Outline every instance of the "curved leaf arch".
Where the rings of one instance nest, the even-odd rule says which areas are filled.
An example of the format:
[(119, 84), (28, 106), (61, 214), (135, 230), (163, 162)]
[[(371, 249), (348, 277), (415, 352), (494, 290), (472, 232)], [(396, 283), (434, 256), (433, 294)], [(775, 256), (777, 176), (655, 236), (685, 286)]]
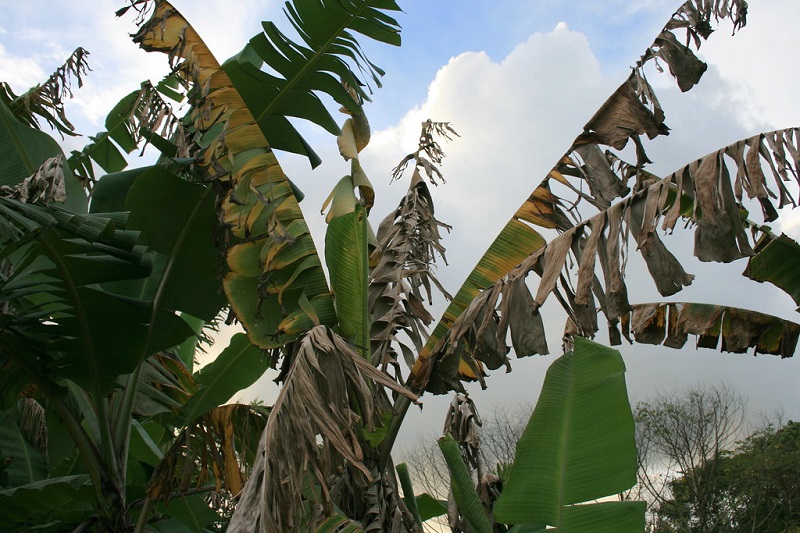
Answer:
[[(550, 294), (555, 294), (570, 318), (568, 332), (592, 337), (597, 330), (597, 312), (602, 311), (608, 320), (612, 344), (620, 341), (619, 323), (626, 337), (630, 326), (642, 342), (650, 342), (640, 306), (631, 305), (623, 274), (631, 240), (641, 255), (661, 296), (671, 296), (692, 283), (693, 276), (687, 273), (659, 236), (659, 229), (670, 235), (681, 217), (694, 227), (695, 256), (704, 261), (728, 262), (748, 256), (753, 267), (746, 270), (745, 275), (759, 281), (771, 281), (796, 299), (798, 287), (791, 280), (791, 269), (774, 274), (765, 265), (763, 253), (797, 254), (797, 244), (786, 236), (775, 236), (766, 228), (743, 220), (744, 193), (762, 207), (765, 220), (773, 220), (778, 213), (771, 202), (777, 198), (782, 205), (798, 205), (800, 198), (793, 198), (786, 182), (791, 179), (798, 182), (800, 128), (789, 128), (749, 137), (702, 157), (662, 179), (641, 187), (637, 192), (571, 227), (557, 227), (563, 233), (528, 256), (495, 283), (479, 293), (433, 349), (443, 368), (467, 367), (482, 382), (483, 364), (493, 369), (507, 363), (505, 338), (509, 330), (517, 357), (547, 353), (543, 323), (538, 312)], [(797, 342), (797, 324), (748, 311), (712, 306), (715, 318), (706, 327), (689, 331), (700, 335), (700, 345), (731, 320), (751, 316), (755, 326), (768, 322), (775, 339), (761, 341), (761, 335), (751, 334), (746, 345), (759, 352), (792, 356)], [(436, 376), (435, 391), (458, 384), (446, 371)], [(524, 279), (532, 271), (541, 278), (535, 293), (531, 293)], [(722, 350), (741, 352), (740, 341), (723, 342)], [(665, 304), (657, 310), (660, 324), (677, 312), (667, 315)], [(772, 170), (768, 179), (761, 164)], [(686, 309), (700, 309), (696, 303)], [(602, 275), (595, 272), (598, 262)], [(458, 365), (448, 359), (458, 358)], [(729, 164), (737, 169), (731, 173)]]

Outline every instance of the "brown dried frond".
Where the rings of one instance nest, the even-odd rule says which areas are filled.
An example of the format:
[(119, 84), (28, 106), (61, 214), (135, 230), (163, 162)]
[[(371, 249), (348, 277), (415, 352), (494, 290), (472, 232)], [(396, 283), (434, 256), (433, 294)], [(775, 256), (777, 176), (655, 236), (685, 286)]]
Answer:
[(73, 126), (66, 116), (64, 105), (64, 101), (73, 96), (72, 87), (75, 82), (79, 88), (83, 86), (83, 77), (90, 68), (87, 61), (88, 51), (79, 47), (67, 59), (45, 82), (32, 88), (20, 96), (16, 96), (5, 82), (0, 89), (0, 96), (15, 116), (22, 122), (32, 127), (39, 127), (39, 119), (44, 119), (47, 124), (62, 135), (75, 135)]
[(446, 183), (438, 167), (446, 156), (435, 137), (441, 137), (448, 141), (453, 140), (453, 136), (459, 136), (448, 122), (434, 122), (429, 119), (423, 122), (417, 151), (405, 156), (401, 161), (392, 171), (391, 182), (399, 180), (410, 162), (414, 161), (416, 170), (423, 169), (430, 182), (437, 186), (437, 178)]
[(445, 418), (443, 435), (450, 435), (458, 444), (466, 464), (474, 469), (479, 467), (480, 437), (482, 422), (474, 403), (467, 394), (458, 393), (453, 396)]
[(0, 197), (9, 198), (24, 203), (48, 204), (54, 202), (64, 202), (66, 198), (66, 187), (63, 167), (64, 161), (63, 155), (59, 155), (46, 160), (35, 173), (13, 187), (5, 185), (0, 186)]
[[(574, 226), (558, 226), (563, 233), (533, 253), (501, 279), (481, 292), (454, 322), (448, 339), (436, 347), (443, 361), (457, 357), (476, 367), (486, 362), (487, 346), (502, 354), (509, 327), (517, 356), (543, 353), (534, 338), (544, 338), (543, 326), (534, 327), (531, 317), (535, 317), (548, 296), (554, 293), (566, 310), (573, 333), (591, 337), (597, 330), (597, 315), (601, 310), (608, 319), (612, 344), (620, 340), (619, 324), (625, 337), (629, 328), (635, 330), (637, 341), (649, 343), (663, 341), (665, 324), (695, 324), (682, 330), (672, 325), (673, 337), (690, 332), (700, 335), (699, 345), (717, 346), (716, 341), (705, 341), (721, 323), (723, 307), (708, 306), (718, 310), (704, 329), (682, 312), (700, 308), (687, 303), (668, 314), (665, 306), (634, 307), (630, 305), (624, 275), (630, 239), (642, 256), (658, 291), (663, 296), (673, 295), (692, 282), (694, 276), (687, 273), (659, 236), (659, 228), (669, 235), (681, 217), (694, 227), (695, 256), (704, 261), (728, 262), (753, 255), (756, 244), (748, 236), (740, 216), (745, 200), (757, 201), (767, 222), (777, 217), (777, 207), (800, 205), (800, 200), (786, 183), (800, 184), (800, 129), (794, 128), (757, 135), (718, 150), (641, 189), (634, 194)], [(754, 347), (757, 352), (792, 356), (797, 342), (797, 324), (740, 310), (724, 311), (731, 325), (751, 320), (751, 327), (733, 326), (723, 332), (722, 350), (738, 352)], [(523, 280), (532, 271), (541, 278), (534, 296), (530, 293)], [(657, 322), (661, 339), (653, 341), (648, 332)], [(660, 319), (643, 316), (658, 311)], [(626, 172), (630, 165), (614, 165)], [(773, 327), (774, 338), (764, 334)], [(602, 274), (595, 272), (598, 261)]]
[(379, 258), (370, 272), (369, 297), (369, 308), (373, 319), (371, 335), (372, 347), (372, 363), (387, 371), (390, 366), (395, 368), (396, 377), (400, 380), (400, 371), (393, 343), (398, 343), (409, 367), (413, 362), (413, 351), (400, 342), (396, 335), (401, 331), (407, 334), (417, 351), (423, 346), (428, 336), (426, 327), (432, 322), (433, 318), (425, 307), (425, 302), (432, 303), (432, 290), (434, 286), (448, 299), (452, 298), (439, 281), (434, 271), (436, 256), (440, 256), (446, 263), (445, 250), (441, 242), (441, 227), (449, 231), (451, 227), (437, 220), (434, 215), (432, 198), (425, 182), (416, 169), (411, 184), (397, 209), (383, 220), (378, 229), (378, 246), (374, 255)]
[(236, 513), (227, 531), (267, 532), (299, 530), (306, 518), (302, 515), (303, 501), (312, 497), (305, 487), (308, 482), (320, 484), (321, 492), (308, 505), (317, 509), (316, 516), (330, 515), (331, 510), (329, 479), (351, 469), (356, 483), (362, 484), (372, 482), (372, 475), (363, 462), (364, 452), (361, 446), (361, 431), (375, 431), (373, 386), (383, 385), (416, 401), (415, 396), (370, 365), (347, 341), (324, 326), (317, 326), (298, 341), (292, 364), (259, 443), (257, 462), (241, 496)]
[(130, 9), (134, 9), (137, 14), (134, 22), (137, 26), (141, 26), (149, 15), (157, 0), (128, 0), (130, 4), (116, 11), (115, 16), (120, 17), (126, 14)]
[(47, 453), (48, 435), (45, 410), (39, 402), (32, 398), (22, 398), (17, 401), (17, 422), (21, 433), (25, 438), (34, 448), (44, 453)]

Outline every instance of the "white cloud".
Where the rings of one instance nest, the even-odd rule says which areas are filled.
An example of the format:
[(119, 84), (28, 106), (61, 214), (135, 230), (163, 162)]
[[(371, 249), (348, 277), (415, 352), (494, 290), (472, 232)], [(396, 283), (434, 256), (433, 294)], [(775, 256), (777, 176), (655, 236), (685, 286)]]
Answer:
[(16, 93), (20, 94), (24, 92), (29, 88), (42, 81), (45, 76), (44, 72), (40, 65), (35, 59), (31, 58), (19, 57), (12, 54), (0, 43), (0, 81), (4, 81), (9, 84)]
[[(701, 50), (703, 56), (716, 65), (724, 79), (732, 83), (737, 89), (733, 94), (735, 106), (730, 112), (744, 114), (744, 124), (753, 129), (800, 126), (800, 102), (797, 97), (797, 88), (800, 83), (800, 72), (797, 68), (797, 43), (796, 22), (800, 17), (800, 4), (794, 0), (773, 0), (769, 2), (750, 2), (748, 24), (732, 40), (722, 35), (714, 35)], [(720, 33), (730, 32), (730, 25), (720, 28)]]

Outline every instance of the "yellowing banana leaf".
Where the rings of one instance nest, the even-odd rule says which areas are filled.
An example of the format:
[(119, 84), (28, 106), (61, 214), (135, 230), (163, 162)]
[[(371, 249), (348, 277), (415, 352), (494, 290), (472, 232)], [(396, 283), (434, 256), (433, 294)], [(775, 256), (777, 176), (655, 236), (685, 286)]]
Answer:
[[(195, 129), (206, 146), (201, 164), (208, 176), (226, 184), (228, 191), (222, 202), (221, 218), (228, 226), (233, 246), (228, 253), (230, 271), (223, 283), (229, 302), (253, 342), (264, 349), (290, 341), (296, 333), (281, 327), (282, 321), (296, 313), (305, 314), (299, 303), (301, 295), (315, 304), (317, 318), (331, 324), (335, 316), (321, 265), (311, 265), (303, 259), (317, 254), (292, 188), (256, 121), (229, 78), (189, 23), (167, 2), (158, 1), (150, 19), (144, 23), (133, 39), (145, 49), (165, 52), (173, 63), (181, 60), (179, 72), (185, 82), (196, 88), (191, 114)], [(243, 273), (238, 267), (240, 249), (234, 246), (242, 239), (260, 247), (258, 275), (253, 268)], [(290, 255), (291, 260), (275, 267), (268, 261), (269, 253)], [(270, 290), (274, 280), (291, 280), (278, 296)]]

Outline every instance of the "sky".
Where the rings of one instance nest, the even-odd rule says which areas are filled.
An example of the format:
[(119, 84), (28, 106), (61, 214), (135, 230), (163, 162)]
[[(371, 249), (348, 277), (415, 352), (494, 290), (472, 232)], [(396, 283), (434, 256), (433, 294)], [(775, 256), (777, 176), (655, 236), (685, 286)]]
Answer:
[[(679, 4), (674, 0), (603, 1), (585, 0), (405, 0), (397, 18), (404, 30), (401, 48), (361, 41), (370, 58), (388, 73), (366, 107), (374, 136), (360, 158), (377, 191), (371, 218), (375, 226), (406, 191), (402, 183), (389, 184), (390, 171), (403, 156), (415, 149), (421, 121), (449, 121), (461, 136), (443, 147), (448, 156), (441, 169), (448, 183), (432, 188), (438, 218), (454, 227), (444, 240), (449, 265), (440, 264), (438, 276), (453, 294), (500, 229), (561, 156), (598, 107), (628, 75), (629, 70)], [(751, 0), (747, 26), (733, 38), (727, 21), (699, 51), (710, 66), (699, 86), (682, 95), (668, 73), (650, 76), (666, 114), (671, 133), (647, 145), (653, 172), (664, 175), (709, 152), (762, 131), (800, 125), (795, 25), (800, 16), (798, 0)], [(89, 135), (103, 129), (103, 119), (112, 106), (146, 79), (158, 80), (168, 71), (164, 56), (141, 52), (127, 36), (135, 30), (131, 15), (115, 20), (114, 13), (124, 2), (103, 0), (31, 0), (24, 2), (0, 0), (0, 77), (19, 93), (45, 78), (79, 45), (89, 50), (92, 71), (66, 108), (78, 131)], [(683, 350), (624, 345), (619, 348), (626, 362), (629, 393), (634, 404), (655, 392), (707, 383), (725, 383), (741, 390), (747, 397), (752, 419), (781, 410), (785, 418), (800, 419), (800, 358), (781, 360), (772, 356), (731, 355), (693, 347), (691, 340)], [(746, 264), (710, 265), (691, 260), (691, 236), (678, 233), (664, 240), (697, 278), (692, 285), (671, 299), (678, 301), (700, 301), (751, 308), (800, 322), (792, 300), (779, 290), (751, 282), (740, 275)], [(194, 26), (220, 61), (234, 54), (260, 29), (260, 20), (272, 20), (286, 29), (281, 2), (175, 0), (174, 4)], [(485, 391), (472, 384), (467, 389), (486, 417), (498, 406), (535, 402), (546, 368), (557, 356), (565, 315), (550, 301), (545, 306), (552, 355), (512, 361), (513, 373), (492, 372)], [(314, 127), (299, 125), (325, 163), (313, 171), (304, 159), (286, 153), (278, 156), (286, 172), (307, 194), (302, 206), (321, 249), (325, 226), (318, 210), (330, 189), (350, 167), (338, 156), (334, 137)], [(439, 433), (450, 398), (423, 396), (424, 409), (410, 411), (398, 442), (399, 450), (413, 446), (419, 435)], [(627, 280), (640, 302), (661, 300), (649, 278), (635, 276), (644, 267), (633, 258)], [(259, 397), (270, 403), (277, 393), (269, 375), (237, 398)], [(782, 213), (775, 229), (800, 239), (800, 213)], [(80, 148), (86, 138), (64, 140), (66, 149)], [(434, 305), (434, 316), (445, 308), (441, 300)]]

